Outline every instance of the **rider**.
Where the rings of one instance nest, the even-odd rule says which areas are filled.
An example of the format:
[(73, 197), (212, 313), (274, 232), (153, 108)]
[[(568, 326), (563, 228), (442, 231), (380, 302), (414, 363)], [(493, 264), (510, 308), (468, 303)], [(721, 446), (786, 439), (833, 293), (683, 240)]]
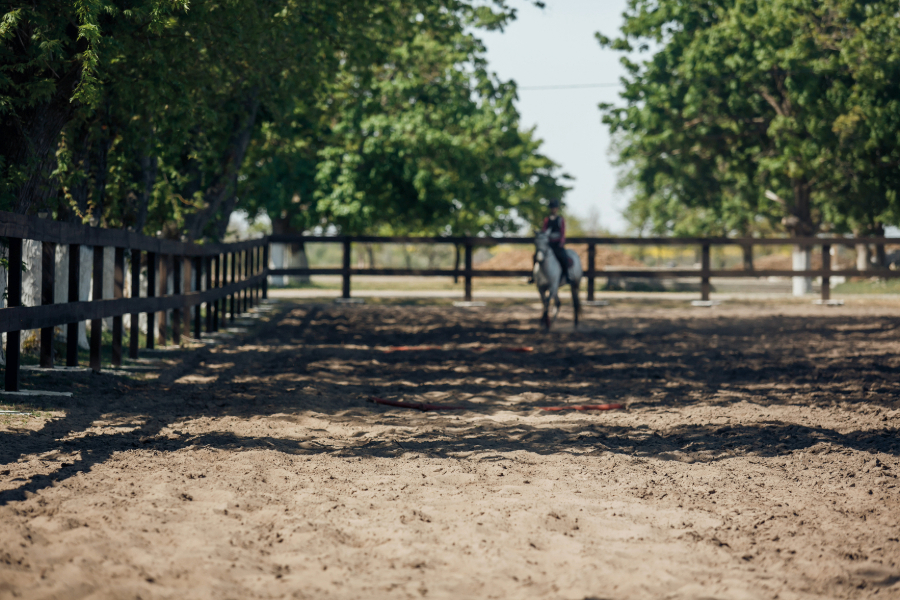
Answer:
[[(562, 272), (566, 283), (571, 283), (568, 274), (568, 257), (564, 248), (565, 238), (565, 219), (559, 214), (560, 206), (560, 202), (556, 199), (549, 201), (550, 215), (545, 218), (540, 232), (549, 232), (549, 244), (550, 248), (554, 253), (562, 268)], [(534, 283), (531, 278), (528, 283)]]
[(549, 244), (551, 249), (554, 253), (561, 267), (566, 283), (571, 283), (568, 275), (569, 260), (566, 252), (564, 248), (565, 240), (565, 219), (559, 214), (560, 204), (559, 200), (554, 199), (549, 202), (550, 215), (545, 217), (541, 231), (544, 232), (549, 232)]

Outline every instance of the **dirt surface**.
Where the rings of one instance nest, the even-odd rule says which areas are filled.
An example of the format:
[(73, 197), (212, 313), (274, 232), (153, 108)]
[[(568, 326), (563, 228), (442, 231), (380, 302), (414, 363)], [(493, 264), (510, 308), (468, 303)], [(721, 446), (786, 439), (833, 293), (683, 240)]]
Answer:
[[(45, 398), (40, 416), (0, 417), (0, 598), (719, 598), (900, 598), (900, 438), (900, 366), (897, 310), (891, 307), (736, 304), (704, 309), (675, 304), (587, 308), (583, 328), (574, 333), (562, 321), (550, 335), (536, 332), (536, 305), (511, 305), (472, 309), (437, 306), (342, 306), (280, 303), (216, 345), (193, 351), (156, 351), (129, 373), (25, 375), (27, 386), (75, 392), (73, 398)], [(424, 412), (371, 404), (367, 397), (461, 405), (464, 411)], [(539, 406), (623, 402), (626, 410), (602, 412), (545, 412)], [(391, 349), (422, 344), (440, 349)]]

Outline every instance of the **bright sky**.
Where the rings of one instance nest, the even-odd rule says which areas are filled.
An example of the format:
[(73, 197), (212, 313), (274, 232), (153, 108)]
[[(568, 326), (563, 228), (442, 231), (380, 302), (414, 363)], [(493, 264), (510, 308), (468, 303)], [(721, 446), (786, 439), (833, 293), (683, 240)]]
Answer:
[(610, 137), (597, 106), (600, 102), (618, 103), (618, 86), (600, 88), (533, 90), (527, 88), (540, 86), (617, 83), (623, 72), (618, 53), (601, 49), (593, 35), (598, 31), (612, 38), (617, 33), (626, 4), (626, 0), (546, 0), (546, 8), (538, 9), (525, 0), (513, 3), (518, 9), (518, 19), (502, 32), (477, 32), (488, 48), (487, 56), (491, 69), (503, 79), (516, 81), (520, 88), (518, 105), (524, 127), (537, 126), (537, 136), (544, 140), (544, 153), (561, 165), (562, 170), (575, 178), (565, 199), (568, 210), (581, 217), (588, 217), (593, 209), (599, 212), (601, 225), (617, 233), (623, 233), (626, 225), (620, 214), (628, 199), (615, 191), (616, 173), (609, 155)]

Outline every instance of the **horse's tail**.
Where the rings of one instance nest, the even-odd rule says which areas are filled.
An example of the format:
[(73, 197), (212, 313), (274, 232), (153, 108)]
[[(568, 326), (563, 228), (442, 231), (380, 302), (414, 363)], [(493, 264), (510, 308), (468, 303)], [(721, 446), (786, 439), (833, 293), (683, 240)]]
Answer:
[(580, 307), (580, 298), (579, 294), (580, 290), (580, 278), (572, 282), (571, 286), (572, 298), (573, 302), (574, 320), (574, 325), (577, 329), (579, 319)]

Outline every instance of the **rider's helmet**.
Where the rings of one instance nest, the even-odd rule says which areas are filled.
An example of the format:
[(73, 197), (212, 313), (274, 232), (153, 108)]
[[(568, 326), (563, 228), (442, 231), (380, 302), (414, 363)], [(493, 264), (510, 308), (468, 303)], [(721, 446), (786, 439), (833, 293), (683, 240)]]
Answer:
[(559, 208), (560, 206), (560, 201), (557, 199), (551, 199), (549, 202), (549, 208)]

